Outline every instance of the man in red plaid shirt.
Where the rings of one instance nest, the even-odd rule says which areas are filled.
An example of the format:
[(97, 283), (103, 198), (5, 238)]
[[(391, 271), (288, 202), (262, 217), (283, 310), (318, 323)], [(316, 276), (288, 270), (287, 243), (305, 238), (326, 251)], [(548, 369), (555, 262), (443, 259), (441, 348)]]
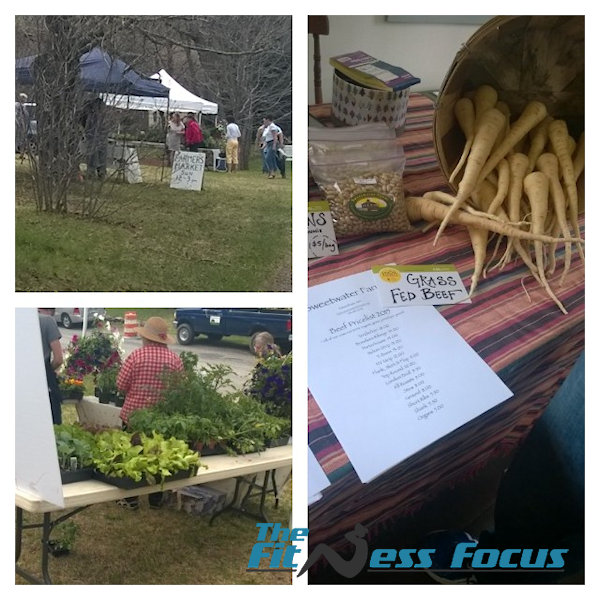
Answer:
[(163, 386), (161, 376), (166, 368), (175, 371), (183, 371), (183, 365), (179, 356), (167, 348), (167, 344), (175, 343), (173, 338), (167, 334), (168, 326), (165, 320), (159, 317), (150, 317), (143, 327), (138, 327), (137, 332), (143, 343), (142, 347), (135, 350), (126, 358), (120, 370), (117, 381), (118, 389), (125, 393), (125, 400), (120, 415), (123, 422), (127, 423), (129, 415), (136, 410), (149, 407), (157, 403), (160, 398), (160, 393)]

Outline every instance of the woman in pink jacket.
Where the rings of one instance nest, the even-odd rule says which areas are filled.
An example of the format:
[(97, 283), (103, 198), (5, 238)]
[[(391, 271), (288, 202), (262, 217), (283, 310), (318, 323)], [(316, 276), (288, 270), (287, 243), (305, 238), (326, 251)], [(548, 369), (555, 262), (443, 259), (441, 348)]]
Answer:
[(187, 150), (197, 152), (203, 140), (203, 135), (199, 124), (196, 120), (193, 113), (187, 113), (187, 114), (184, 120), (185, 126), (185, 145)]

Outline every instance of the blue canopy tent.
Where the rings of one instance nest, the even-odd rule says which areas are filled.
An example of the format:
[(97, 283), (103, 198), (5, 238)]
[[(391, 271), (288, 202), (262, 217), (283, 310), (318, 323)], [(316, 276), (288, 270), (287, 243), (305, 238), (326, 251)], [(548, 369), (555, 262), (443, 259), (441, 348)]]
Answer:
[[(80, 56), (80, 77), (84, 91), (96, 93), (109, 93), (130, 96), (169, 97), (169, 89), (158, 81), (140, 75), (122, 60), (113, 58), (105, 51), (97, 47)], [(16, 81), (24, 85), (34, 85), (34, 68), (36, 56), (30, 56), (16, 60)]]
[[(131, 96), (142, 97), (166, 98), (168, 105), (169, 88), (154, 79), (142, 76), (123, 61), (117, 58), (113, 58), (103, 49), (96, 47), (82, 55), (79, 60), (80, 68), (80, 79), (83, 91), (95, 94), (114, 94), (128, 98)], [(35, 85), (35, 64), (37, 56), (30, 56), (16, 60), (16, 82), (22, 85)]]

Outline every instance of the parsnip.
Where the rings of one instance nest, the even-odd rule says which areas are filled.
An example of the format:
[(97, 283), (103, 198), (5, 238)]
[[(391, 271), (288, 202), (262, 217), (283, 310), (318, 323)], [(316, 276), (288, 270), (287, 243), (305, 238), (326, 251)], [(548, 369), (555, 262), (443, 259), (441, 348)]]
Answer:
[[(575, 175), (571, 155), (568, 148), (568, 131), (565, 121), (561, 120), (553, 120), (548, 127), (548, 134), (555, 154), (558, 160), (560, 167), (563, 181), (567, 192), (569, 217), (570, 224), (576, 237), (579, 237), (578, 212), (578, 198)], [(582, 260), (584, 260), (584, 255), (582, 246), (578, 243), (577, 247)]]
[(490, 85), (484, 84), (477, 88), (473, 96), (473, 103), (475, 111), (475, 132), (476, 132), (480, 124), (482, 116), (490, 109), (495, 107), (498, 99), (497, 91)]
[[(524, 180), (524, 189), (530, 201), (532, 212), (532, 234), (537, 235), (542, 234), (548, 207), (549, 181), (546, 175), (538, 171), (534, 171), (526, 176)], [(544, 288), (563, 313), (567, 314), (566, 309), (555, 295), (546, 279), (544, 271), (543, 248), (541, 241), (537, 238), (534, 242), (534, 247), (538, 274)]]
[(477, 179), (498, 135), (505, 123), (505, 117), (498, 109), (492, 108), (484, 113), (475, 134), (471, 150), (465, 168), (465, 173), (459, 185), (455, 203), (450, 209), (439, 227), (433, 243), (435, 245), (450, 219), (476, 188)]
[(475, 124), (475, 110), (472, 102), (469, 98), (463, 97), (456, 102), (454, 108), (454, 115), (465, 137), (465, 143), (462, 154), (455, 168), (449, 178), (451, 184), (463, 167), (469, 153), (473, 140)]
[(547, 116), (547, 111), (546, 106), (542, 103), (537, 101), (533, 101), (528, 103), (520, 116), (511, 126), (508, 134), (500, 145), (488, 158), (479, 175), (479, 182), (485, 179), (488, 174), (495, 168), (502, 158), (519, 142), (538, 124)]
[(546, 116), (538, 125), (531, 130), (530, 135), (530, 144), (528, 154), (528, 172), (533, 172), (538, 156), (543, 153), (548, 140), (548, 124), (552, 121), (552, 117)]
[[(559, 177), (558, 159), (554, 154), (548, 153), (543, 153), (538, 159), (536, 164), (539, 170), (547, 176), (550, 188), (550, 195), (553, 201), (556, 220), (559, 229), (562, 233), (563, 237), (567, 238), (570, 234), (567, 218), (566, 203)], [(571, 261), (571, 243), (565, 242), (565, 259), (563, 272), (558, 285), (562, 285), (570, 267)]]
[[(453, 212), (449, 222), (457, 224), (474, 226), (483, 228), (501, 235), (511, 236), (518, 240), (540, 241), (545, 243), (562, 242), (564, 238), (556, 238), (543, 234), (536, 234), (513, 227), (507, 224), (476, 216), (462, 210)], [(442, 221), (452, 209), (429, 198), (408, 196), (406, 200), (408, 217), (411, 222), (423, 220), (430, 221)], [(568, 241), (575, 242), (575, 238), (567, 238)]]

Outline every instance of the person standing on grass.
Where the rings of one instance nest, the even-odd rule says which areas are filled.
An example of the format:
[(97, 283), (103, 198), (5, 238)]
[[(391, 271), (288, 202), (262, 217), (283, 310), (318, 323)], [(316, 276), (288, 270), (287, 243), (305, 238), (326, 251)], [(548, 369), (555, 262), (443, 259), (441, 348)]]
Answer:
[(102, 179), (106, 177), (108, 142), (108, 128), (106, 118), (105, 105), (101, 98), (97, 97), (90, 101), (86, 107), (82, 119), (85, 131), (85, 147), (87, 158), (87, 176)]
[(267, 116), (264, 120), (262, 133), (263, 149), (264, 156), (269, 179), (273, 179), (278, 168), (277, 155), (277, 147), (280, 129), (274, 124), (271, 116)]
[(264, 144), (262, 136), (264, 129), (264, 121), (259, 127), (256, 134), (256, 148), (260, 151), (262, 159), (262, 174), (268, 174), (268, 170), (264, 150)]
[(197, 152), (199, 149), (203, 140), (203, 135), (199, 124), (195, 118), (194, 113), (188, 112), (184, 120), (185, 128), (185, 132), (184, 136), (185, 140), (185, 146), (188, 151)]
[(168, 129), (166, 137), (166, 142), (169, 166), (173, 165), (174, 156), (175, 152), (180, 151), (181, 149), (185, 133), (185, 126), (178, 112), (174, 112), (169, 120)]
[(228, 172), (232, 172), (238, 169), (239, 157), (239, 138), (242, 136), (239, 128), (232, 116), (227, 116), (226, 141), (226, 160)]
[(276, 124), (274, 124), (277, 129), (277, 140), (276, 153), (277, 165), (283, 179), (286, 177), (286, 156), (284, 150), (284, 138), (282, 129)]
[[(173, 344), (174, 340), (168, 333), (168, 323), (160, 317), (153, 316), (148, 319), (143, 326), (136, 328), (137, 333), (142, 339), (142, 347), (136, 349), (126, 358), (119, 372), (117, 379), (117, 388), (125, 394), (125, 400), (119, 416), (126, 425), (130, 415), (133, 411), (154, 406), (160, 399), (163, 385), (162, 377), (165, 371), (183, 371), (183, 364), (181, 358), (167, 347), (167, 344)], [(163, 500), (162, 491), (149, 495), (149, 503), (151, 508), (159, 508)], [(127, 508), (134, 509), (138, 508), (139, 504), (137, 497), (128, 498), (121, 504)]]
[(42, 345), (46, 374), (53, 424), (62, 424), (61, 410), (62, 398), (56, 373), (56, 369), (60, 367), (63, 361), (63, 354), (60, 342), (61, 335), (54, 317), (55, 308), (38, 308), (39, 321), (42, 341)]
[(19, 99), (15, 104), (15, 133), (16, 137), (15, 142), (15, 153), (19, 154), (23, 157), (27, 149), (27, 138), (30, 122), (28, 109), (26, 105), (28, 97), (25, 93), (19, 93)]

